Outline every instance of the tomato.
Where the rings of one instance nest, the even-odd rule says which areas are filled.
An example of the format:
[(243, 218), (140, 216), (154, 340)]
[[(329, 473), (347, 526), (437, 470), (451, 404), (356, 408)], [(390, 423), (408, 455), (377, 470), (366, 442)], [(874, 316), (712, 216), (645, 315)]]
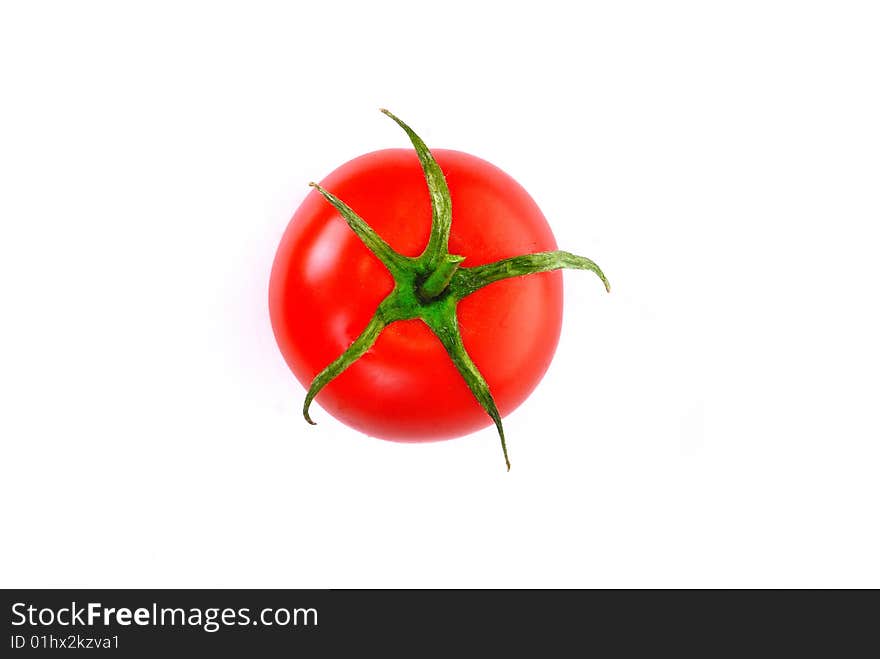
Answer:
[[(563, 293), (561, 272), (529, 265), (529, 276), (512, 276), (507, 272), (459, 300), (444, 301), (444, 296), (465, 286), (455, 277), (433, 298), (407, 296), (414, 318), (400, 312), (380, 330), (373, 343), (322, 387), (316, 399), (322, 408), (350, 427), (377, 438), (407, 442), (442, 440), (464, 435), (489, 425), (494, 418), (484, 397), (494, 400), (499, 416), (508, 414), (525, 400), (544, 375), (555, 352), (561, 328)], [(319, 373), (352, 346), (374, 317), (381, 303), (395, 291), (395, 279), (423, 286), (431, 270), (395, 278), (383, 262), (350, 227), (325, 192), (342, 201), (400, 256), (403, 270), (410, 268), (429, 243), (437, 219), (432, 217), (432, 198), (417, 150), (389, 149), (363, 155), (340, 166), (311, 191), (291, 220), (281, 240), (270, 276), (269, 309), (273, 330), (282, 355), (298, 380), (308, 388)], [(444, 254), (457, 255), (449, 269), (462, 275), (479, 271), (470, 269), (527, 254), (556, 253), (556, 242), (547, 221), (532, 198), (512, 177), (480, 158), (457, 151), (435, 150), (428, 153), (444, 176), (452, 211), (446, 252), (439, 250), (436, 262), (442, 264)], [(474, 374), (454, 356), (453, 343), (436, 317), (457, 319), (460, 342), (488, 387), (481, 400)]]

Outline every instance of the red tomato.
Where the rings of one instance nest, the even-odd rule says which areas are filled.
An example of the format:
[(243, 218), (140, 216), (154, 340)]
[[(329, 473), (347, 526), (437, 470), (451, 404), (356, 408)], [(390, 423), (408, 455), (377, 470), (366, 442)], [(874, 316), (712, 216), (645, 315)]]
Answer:
[[(393, 277), (345, 223), (339, 212), (313, 189), (293, 217), (283, 237), (272, 270), (269, 291), (270, 315), (277, 342), (290, 368), (304, 386), (351, 345), (367, 325), (380, 302), (393, 290)], [(492, 423), (437, 338), (420, 319), (398, 321), (386, 327), (370, 350), (322, 389), (315, 400), (336, 418), (367, 435), (397, 441), (441, 440), (469, 433)], [(462, 299), (458, 305), (459, 326), (465, 348), (485, 379), (502, 417), (527, 398), (547, 369), (557, 346), (562, 316), (562, 273), (555, 271), (497, 281)], [(466, 257), (461, 266), (476, 266), (524, 254), (555, 250), (557, 246), (548, 223), (528, 193), (508, 175), (486, 161), (461, 152), (437, 149), (431, 151), (446, 177), (452, 201), (452, 221), (448, 252)], [(391, 149), (369, 153), (344, 164), (322, 181), (321, 186), (343, 200), (400, 254), (416, 257), (425, 248), (431, 225), (431, 207), (426, 182), (415, 150)]]

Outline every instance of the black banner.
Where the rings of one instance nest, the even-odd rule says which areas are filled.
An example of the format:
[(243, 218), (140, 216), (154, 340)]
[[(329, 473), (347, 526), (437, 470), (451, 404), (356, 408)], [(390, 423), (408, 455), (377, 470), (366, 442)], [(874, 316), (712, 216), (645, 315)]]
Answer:
[(476, 652), (533, 647), (543, 656), (599, 650), (623, 655), (645, 650), (715, 652), (725, 650), (756, 652), (789, 652), (797, 646), (839, 654), (848, 648), (877, 647), (876, 639), (868, 637), (878, 611), (875, 592), (809, 591), (489, 591), (151, 590), (3, 590), (7, 635), (2, 656), (24, 656), (69, 650), (90, 650), (120, 656), (220, 652), (244, 655), (272, 651), (329, 657), (356, 650), (388, 656), (415, 656), (442, 651), (468, 657)]

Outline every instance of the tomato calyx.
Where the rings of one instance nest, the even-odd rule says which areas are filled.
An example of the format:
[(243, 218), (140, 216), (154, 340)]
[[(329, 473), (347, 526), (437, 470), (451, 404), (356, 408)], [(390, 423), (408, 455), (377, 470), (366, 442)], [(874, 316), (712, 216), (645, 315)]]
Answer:
[(427, 245), (419, 257), (408, 257), (398, 253), (343, 201), (316, 183), (310, 183), (338, 212), (363, 243), (389, 271), (394, 281), (394, 289), (378, 306), (368, 325), (344, 352), (314, 377), (307, 392), (303, 407), (303, 416), (307, 422), (315, 425), (309, 414), (309, 406), (321, 389), (367, 352), (387, 325), (400, 320), (421, 319), (438, 338), (475, 398), (493, 421), (500, 437), (504, 460), (509, 471), (510, 465), (502, 420), (485, 379), (468, 354), (461, 337), (456, 311), (458, 302), (479, 289), (505, 279), (566, 268), (592, 271), (599, 277), (608, 292), (611, 286), (600, 268), (591, 260), (568, 252), (556, 251), (522, 255), (475, 267), (462, 266), (465, 256), (449, 254), (448, 243), (452, 217), (451, 196), (443, 173), (423, 141), (410, 127), (384, 108), (383, 113), (396, 122), (407, 134), (418, 156), (429, 191), (432, 211), (431, 228)]

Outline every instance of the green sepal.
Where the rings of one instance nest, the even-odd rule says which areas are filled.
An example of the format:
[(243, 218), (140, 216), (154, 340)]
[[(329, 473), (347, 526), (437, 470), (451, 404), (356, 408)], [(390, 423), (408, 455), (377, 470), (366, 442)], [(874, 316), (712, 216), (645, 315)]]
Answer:
[(592, 271), (600, 278), (609, 293), (610, 285), (602, 270), (592, 260), (563, 251), (551, 251), (519, 256), (476, 267), (460, 267), (453, 275), (449, 284), (450, 294), (460, 299), (489, 284), (506, 279), (566, 268)]
[(347, 349), (312, 380), (305, 399), (302, 412), (305, 419), (310, 425), (316, 425), (309, 415), (309, 408), (312, 401), (322, 388), (339, 375), (368, 351), (376, 341), (381, 332), (388, 324), (381, 314), (377, 313), (370, 321), (367, 326)]
[(510, 466), (502, 420), (487, 383), (479, 370), (470, 357), (463, 343), (460, 332), (455, 307), (457, 301), (450, 298), (450, 302), (445, 305), (448, 310), (444, 313), (437, 313), (425, 316), (424, 321), (438, 338), (470, 390), (478, 402), (494, 422), (499, 436), (506, 466), (509, 472)]
[(334, 195), (315, 182), (308, 184), (315, 189), (338, 210), (349, 226), (373, 254), (394, 274), (396, 270), (404, 267), (408, 258), (398, 253), (383, 239), (350, 207)]
[(420, 137), (405, 123), (385, 108), (380, 111), (397, 123), (407, 134), (418, 156), (427, 184), (431, 201), (432, 215), (432, 221), (429, 241), (425, 249), (420, 257), (428, 267), (432, 268), (437, 266), (447, 254), (449, 236), (452, 218), (452, 206), (450, 193), (443, 173), (430, 151)]

